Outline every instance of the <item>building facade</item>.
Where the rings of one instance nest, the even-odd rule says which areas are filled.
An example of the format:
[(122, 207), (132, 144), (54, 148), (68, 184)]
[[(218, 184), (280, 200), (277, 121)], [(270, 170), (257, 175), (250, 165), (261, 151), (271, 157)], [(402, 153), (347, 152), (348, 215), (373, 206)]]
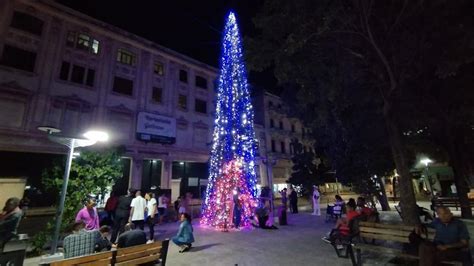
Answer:
[(291, 175), (293, 163), (291, 159), (295, 152), (292, 142), (296, 141), (300, 143), (305, 151), (314, 151), (314, 141), (311, 137), (311, 130), (303, 125), (300, 119), (288, 115), (288, 106), (286, 106), (280, 97), (270, 93), (264, 92), (254, 97), (256, 115), (255, 116), (256, 130), (256, 136), (259, 142), (259, 153), (260, 157), (259, 161), (260, 173), (260, 177), (262, 186), (271, 186), (275, 196), (278, 196), (280, 191), (284, 188), (288, 187), (287, 181)]
[[(43, 153), (64, 153), (65, 148), (49, 142), (44, 132), (37, 131), (37, 127), (46, 125), (58, 128), (66, 135), (78, 135), (89, 129), (107, 130), (111, 136), (108, 146), (125, 146), (125, 155), (129, 162), (130, 173), (129, 186), (134, 188), (158, 186), (162, 188), (171, 188), (173, 178), (180, 178), (179, 174), (186, 174), (186, 168), (199, 168), (205, 172), (209, 154), (209, 145), (213, 123), (214, 82), (218, 73), (217, 69), (118, 28), (97, 20), (51, 1), (0, 0), (0, 119), (0, 151)], [(203, 173), (198, 179), (208, 178)]]

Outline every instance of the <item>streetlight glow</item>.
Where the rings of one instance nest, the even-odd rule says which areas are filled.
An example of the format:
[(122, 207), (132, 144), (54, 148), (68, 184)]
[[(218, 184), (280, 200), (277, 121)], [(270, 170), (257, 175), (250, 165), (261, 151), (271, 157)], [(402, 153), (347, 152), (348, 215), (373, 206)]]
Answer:
[(426, 168), (430, 163), (434, 162), (432, 160), (428, 158), (423, 158), (425, 159), (421, 159), (420, 162), (425, 165)]
[(98, 142), (104, 142), (108, 141), (109, 137), (109, 136), (107, 132), (92, 130), (91, 130), (87, 132), (82, 135), (89, 140), (90, 140)]

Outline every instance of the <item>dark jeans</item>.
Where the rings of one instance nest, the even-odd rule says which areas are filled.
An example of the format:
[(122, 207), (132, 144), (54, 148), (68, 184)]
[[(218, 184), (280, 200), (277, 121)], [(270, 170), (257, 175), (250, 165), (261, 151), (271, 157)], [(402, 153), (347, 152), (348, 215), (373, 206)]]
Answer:
[(111, 242), (115, 243), (117, 239), (117, 236), (123, 232), (124, 230), (124, 226), (127, 224), (129, 216), (126, 217), (116, 216), (116, 218), (114, 221), (113, 232), (111, 238)]
[(144, 220), (136, 220), (131, 222), (136, 226), (134, 227), (141, 229), (143, 232), (144, 228), (144, 224), (145, 224)]
[(298, 213), (298, 209), (297, 202), (290, 202), (291, 207), (292, 211), (292, 213)]
[(472, 266), (472, 258), (469, 249), (451, 249), (444, 251), (438, 250), (435, 244), (431, 242), (427, 241), (423, 241), (419, 247), (419, 255), (420, 259), (419, 264), (421, 266), (436, 266), (441, 265), (441, 261), (458, 261), (462, 262), (463, 266)]
[(234, 216), (233, 218), (233, 222), (236, 228), (239, 228), (241, 221), (241, 210), (239, 208), (235, 207), (234, 206), (234, 210), (233, 212)]
[(156, 216), (153, 218), (152, 218), (149, 216), (146, 222), (149, 228), (150, 236), (149, 240), (154, 240), (154, 236), (155, 230), (154, 232), (155, 220)]

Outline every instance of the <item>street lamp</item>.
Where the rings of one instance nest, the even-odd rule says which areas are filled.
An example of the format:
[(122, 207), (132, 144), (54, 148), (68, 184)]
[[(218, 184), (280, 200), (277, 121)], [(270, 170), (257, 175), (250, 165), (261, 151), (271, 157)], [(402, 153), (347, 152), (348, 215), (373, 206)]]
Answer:
[(67, 160), (64, 174), (60, 200), (58, 210), (56, 216), (56, 222), (54, 231), (53, 240), (51, 247), (51, 255), (56, 254), (59, 235), (60, 228), (64, 211), (65, 200), (69, 178), (70, 170), (74, 153), (74, 148), (84, 147), (93, 145), (98, 142), (103, 142), (108, 140), (108, 135), (106, 132), (98, 131), (89, 131), (83, 134), (83, 138), (72, 137), (66, 136), (56, 135), (61, 132), (61, 130), (53, 127), (45, 126), (40, 126), (36, 129), (48, 133), (48, 139), (52, 141), (68, 147), (69, 148)]
[(432, 160), (428, 158), (423, 158), (425, 159), (421, 159), (420, 162), (421, 164), (425, 165), (425, 170), (426, 178), (428, 182), (431, 191), (432, 197), (436, 196), (434, 194), (433, 187), (431, 181), (431, 177), (429, 175), (429, 170), (428, 168), (430, 163), (434, 163), (433, 162)]

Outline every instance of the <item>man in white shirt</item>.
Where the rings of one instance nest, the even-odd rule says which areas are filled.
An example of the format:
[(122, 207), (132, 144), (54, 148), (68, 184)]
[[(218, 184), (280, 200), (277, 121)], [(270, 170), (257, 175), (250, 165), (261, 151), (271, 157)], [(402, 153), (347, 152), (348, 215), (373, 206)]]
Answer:
[(320, 210), (320, 203), (319, 205), (320, 199), (320, 194), (317, 186), (313, 186), (313, 198), (312, 196), (313, 204), (313, 211), (312, 215), (316, 215), (319, 216), (321, 215)]
[(141, 195), (141, 191), (137, 190), (135, 194), (135, 198), (132, 201), (130, 206), (131, 208), (129, 220), (129, 222), (132, 222), (137, 227), (143, 230), (144, 228), (145, 211), (146, 205), (146, 201)]

